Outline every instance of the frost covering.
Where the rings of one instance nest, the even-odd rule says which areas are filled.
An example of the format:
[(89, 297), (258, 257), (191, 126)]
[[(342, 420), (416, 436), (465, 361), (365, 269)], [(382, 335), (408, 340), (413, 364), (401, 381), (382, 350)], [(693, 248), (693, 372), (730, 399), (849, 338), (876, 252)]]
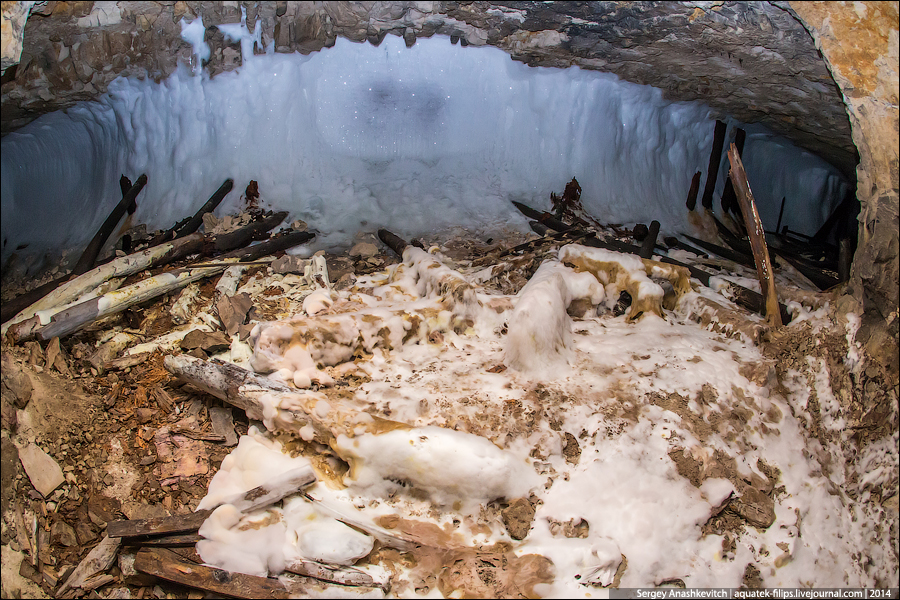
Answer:
[[(459, 225), (477, 229), (508, 225), (524, 229), (525, 221), (508, 202), (514, 198), (547, 209), (549, 196), (576, 175), (582, 186), (584, 207), (603, 222), (661, 222), (665, 232), (689, 231), (684, 201), (694, 171), (706, 172), (714, 127), (707, 107), (698, 103), (669, 103), (653, 88), (623, 82), (608, 74), (571, 69), (530, 68), (493, 47), (456, 47), (443, 37), (421, 39), (409, 50), (399, 37), (388, 36), (378, 48), (338, 38), (336, 45), (307, 57), (296, 55), (252, 56), (262, 28), (199, 22), (185, 23), (184, 37), (195, 45), (195, 68), (208, 50), (202, 36), (203, 27), (218, 26), (245, 50), (242, 68), (211, 78), (182, 69), (165, 81), (117, 79), (102, 100), (45, 116), (2, 139), (2, 260), (26, 242), (26, 253), (84, 246), (120, 198), (118, 175), (149, 175), (133, 223), (146, 223), (150, 229), (167, 228), (193, 213), (228, 176), (236, 185), (217, 210), (218, 215), (233, 213), (248, 181), (258, 180), (263, 205), (303, 219), (320, 232), (317, 245), (348, 244), (356, 230), (387, 226), (408, 237)], [(773, 229), (782, 197), (788, 198), (783, 222), (793, 230), (812, 234), (843, 196), (844, 180), (828, 164), (759, 128), (749, 127), (743, 158), (765, 226)], [(724, 184), (724, 173), (718, 177), (719, 194)]]

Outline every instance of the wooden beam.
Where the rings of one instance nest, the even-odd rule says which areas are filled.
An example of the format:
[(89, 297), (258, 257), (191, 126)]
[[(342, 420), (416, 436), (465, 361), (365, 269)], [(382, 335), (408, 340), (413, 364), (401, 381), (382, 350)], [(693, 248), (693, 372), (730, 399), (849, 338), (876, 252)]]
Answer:
[(402, 259), (403, 255), (403, 252), (408, 245), (406, 241), (386, 229), (379, 229), (377, 233), (378, 237)]
[(201, 251), (203, 244), (203, 235), (195, 234), (178, 240), (158, 245), (114, 260), (73, 278), (67, 277), (58, 279), (53, 282), (54, 286), (38, 294), (32, 293), (21, 296), (15, 299), (16, 306), (22, 305), (22, 301), (30, 301), (19, 308), (10, 322), (14, 323), (33, 317), (37, 312), (67, 305), (96, 288), (109, 279), (116, 277), (125, 277), (152, 267), (157, 267), (178, 259)]
[(779, 328), (783, 323), (781, 316), (775, 287), (774, 274), (766, 243), (764, 230), (760, 220), (746, 174), (736, 146), (733, 142), (728, 150), (728, 157), (731, 164), (731, 176), (750, 240), (761, 288), (762, 295), (765, 299), (766, 307), (766, 317), (770, 324)]
[(71, 597), (72, 592), (85, 587), (90, 581), (110, 568), (115, 560), (120, 546), (120, 540), (105, 536), (76, 567), (56, 593), (56, 597)]
[(202, 224), (204, 214), (214, 211), (224, 198), (233, 189), (233, 179), (230, 178), (225, 180), (222, 184), (199, 210), (194, 214), (192, 218), (175, 232), (175, 239), (180, 238), (195, 232)]
[(234, 598), (264, 599), (275, 598), (290, 598), (291, 596), (283, 584), (275, 579), (230, 572), (189, 562), (177, 554), (164, 548), (143, 548), (137, 553), (134, 565), (136, 570), (148, 574), (185, 586), (204, 590)]
[(135, 200), (139, 193), (147, 183), (147, 176), (142, 174), (109, 215), (85, 249), (72, 271), (73, 275), (79, 275), (88, 271), (93, 268), (100, 250), (122, 217)]
[(713, 195), (716, 185), (717, 179), (727, 126), (724, 122), (717, 120), (715, 126), (713, 144), (710, 157), (706, 182), (702, 199), (702, 206), (707, 209), (711, 210), (713, 206)]
[(660, 224), (658, 220), (653, 220), (650, 225), (648, 233), (642, 242), (639, 254), (643, 259), (650, 259), (653, 254), (660, 228)]
[(686, 205), (689, 211), (693, 211), (696, 205), (697, 198), (699, 191), (699, 184), (701, 176), (701, 171), (697, 171), (694, 175), (690, 186), (686, 202)]
[(233, 179), (227, 179), (220, 187), (194, 215), (179, 222), (169, 229), (157, 235), (150, 241), (150, 245), (154, 246), (158, 244), (188, 235), (196, 231), (202, 223), (203, 215), (208, 212), (212, 212), (233, 187)]
[(126, 520), (112, 521), (107, 524), (107, 535), (112, 538), (129, 538), (168, 535), (193, 531), (197, 531), (213, 511), (209, 510), (201, 510), (183, 515), (136, 520)]
[(238, 229), (234, 231), (218, 235), (215, 239), (215, 248), (220, 252), (242, 247), (251, 242), (267, 236), (263, 235), (278, 225), (287, 217), (288, 212), (284, 211), (272, 214)]
[(226, 267), (210, 267), (199, 269), (191, 269), (166, 273), (145, 279), (137, 283), (86, 301), (71, 305), (52, 315), (45, 325), (37, 315), (8, 328), (17, 343), (33, 337), (43, 341), (68, 335), (100, 318), (120, 312), (130, 307), (152, 299), (185, 286), (193, 281), (214, 275), (222, 271)]

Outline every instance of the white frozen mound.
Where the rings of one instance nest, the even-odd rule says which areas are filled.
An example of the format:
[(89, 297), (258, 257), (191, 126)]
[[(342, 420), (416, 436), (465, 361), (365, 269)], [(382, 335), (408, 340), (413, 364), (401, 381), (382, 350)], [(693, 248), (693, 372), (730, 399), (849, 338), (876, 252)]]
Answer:
[(284, 503), (284, 517), (287, 523), (287, 538), (285, 543), (284, 552), (287, 561), (296, 560), (311, 560), (329, 564), (350, 565), (371, 552), (374, 544), (374, 539), (320, 512), (310, 503), (302, 498), (292, 498)]
[(250, 427), (247, 435), (241, 436), (238, 445), (223, 461), (218, 471), (211, 480), (207, 494), (198, 505), (198, 510), (214, 507), (226, 500), (254, 488), (268, 483), (284, 473), (310, 465), (309, 461), (303, 457), (293, 458), (283, 452), (280, 442), (269, 440), (254, 427)]
[(528, 464), (479, 436), (433, 426), (398, 430), (380, 434), (364, 434), (351, 438), (343, 435), (338, 437), (336, 447), (342, 457), (351, 459), (351, 470), (346, 482), (355, 491), (378, 497), (386, 497), (400, 485), (409, 485), (426, 492), (435, 502), (469, 514), (476, 513), (480, 505), (499, 498), (513, 499), (527, 495), (529, 489), (540, 482)]
[(520, 292), (515, 308), (510, 318), (504, 350), (504, 364), (518, 370), (529, 372), (541, 371), (552, 368), (557, 361), (566, 359), (569, 354), (568, 348), (571, 342), (571, 321), (566, 310), (572, 298), (565, 280), (565, 272), (571, 270), (556, 261), (543, 263)]

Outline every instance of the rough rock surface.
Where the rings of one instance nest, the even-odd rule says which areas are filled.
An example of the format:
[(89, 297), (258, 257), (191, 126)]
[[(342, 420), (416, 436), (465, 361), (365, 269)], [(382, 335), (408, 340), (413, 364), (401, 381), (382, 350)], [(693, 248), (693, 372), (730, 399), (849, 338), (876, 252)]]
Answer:
[(865, 298), (864, 307), (878, 321), (887, 321), (887, 331), (879, 324), (870, 332), (867, 351), (897, 372), (898, 310), (900, 290), (900, 249), (898, 245), (898, 203), (900, 196), (900, 175), (898, 171), (898, 54), (898, 3), (860, 2), (851, 4), (794, 2), (791, 6), (808, 26), (843, 93), (852, 124), (853, 138), (860, 155), (857, 196), (861, 204), (859, 250), (854, 258), (852, 292), (856, 298)]
[[(445, 35), (465, 45), (495, 45), (530, 65), (585, 68), (615, 73), (627, 80), (660, 88), (670, 100), (703, 100), (717, 112), (749, 122), (761, 122), (819, 154), (849, 174), (857, 162), (840, 94), (809, 35), (789, 11), (766, 2), (642, 2), (638, 3), (452, 2), (276, 2), (246, 4), (248, 25), (259, 19), (264, 46), (274, 42), (275, 52), (310, 52), (334, 45), (337, 37), (379, 45), (387, 34), (401, 35), (409, 46), (419, 37)], [(239, 22), (240, 8), (237, 2), (49, 2), (36, 4), (25, 28), (24, 52), (15, 70), (3, 74), (3, 133), (21, 126), (41, 114), (100, 95), (118, 75), (168, 77), (180, 62), (191, 64), (191, 47), (180, 38), (180, 20), (202, 17), (212, 54), (207, 68), (212, 75), (240, 66), (240, 45), (227, 43), (215, 24)]]

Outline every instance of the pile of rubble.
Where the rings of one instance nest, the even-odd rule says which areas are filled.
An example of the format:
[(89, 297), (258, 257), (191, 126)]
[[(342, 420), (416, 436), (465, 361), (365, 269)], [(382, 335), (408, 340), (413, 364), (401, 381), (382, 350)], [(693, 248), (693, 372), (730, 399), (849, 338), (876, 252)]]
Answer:
[[(755, 297), (752, 269), (685, 250), (681, 240), (640, 257), (629, 229), (571, 222), (577, 212), (559, 212), (570, 221), (535, 235), (482, 240), (470, 236), (409, 244), (384, 230), (340, 255), (320, 252), (304, 260), (261, 242), (239, 256), (204, 256), (197, 250), (268, 217), (202, 218), (209, 235), (167, 265), (143, 261), (159, 244), (125, 255), (68, 281), (37, 309), (29, 308), (3, 326), (3, 590), (31, 597), (202, 598), (205, 592), (235, 597), (364, 596), (440, 593), (452, 597), (517, 597), (601, 592), (610, 585), (791, 585), (827, 551), (839, 557), (838, 584), (880, 583), (897, 565), (896, 453), (897, 389), (883, 369), (854, 356), (853, 317), (788, 266), (773, 275), (793, 325), (778, 329), (744, 307)], [(851, 509), (824, 504), (798, 482), (814, 479), (881, 532), (882, 541), (838, 542), (823, 523)], [(695, 274), (699, 267), (720, 269), (701, 286)], [(315, 537), (321, 531), (344, 546), (326, 549)], [(310, 531), (295, 523), (296, 514), (323, 529)], [(181, 248), (191, 234), (162, 243)], [(543, 228), (561, 223), (542, 213)]]

